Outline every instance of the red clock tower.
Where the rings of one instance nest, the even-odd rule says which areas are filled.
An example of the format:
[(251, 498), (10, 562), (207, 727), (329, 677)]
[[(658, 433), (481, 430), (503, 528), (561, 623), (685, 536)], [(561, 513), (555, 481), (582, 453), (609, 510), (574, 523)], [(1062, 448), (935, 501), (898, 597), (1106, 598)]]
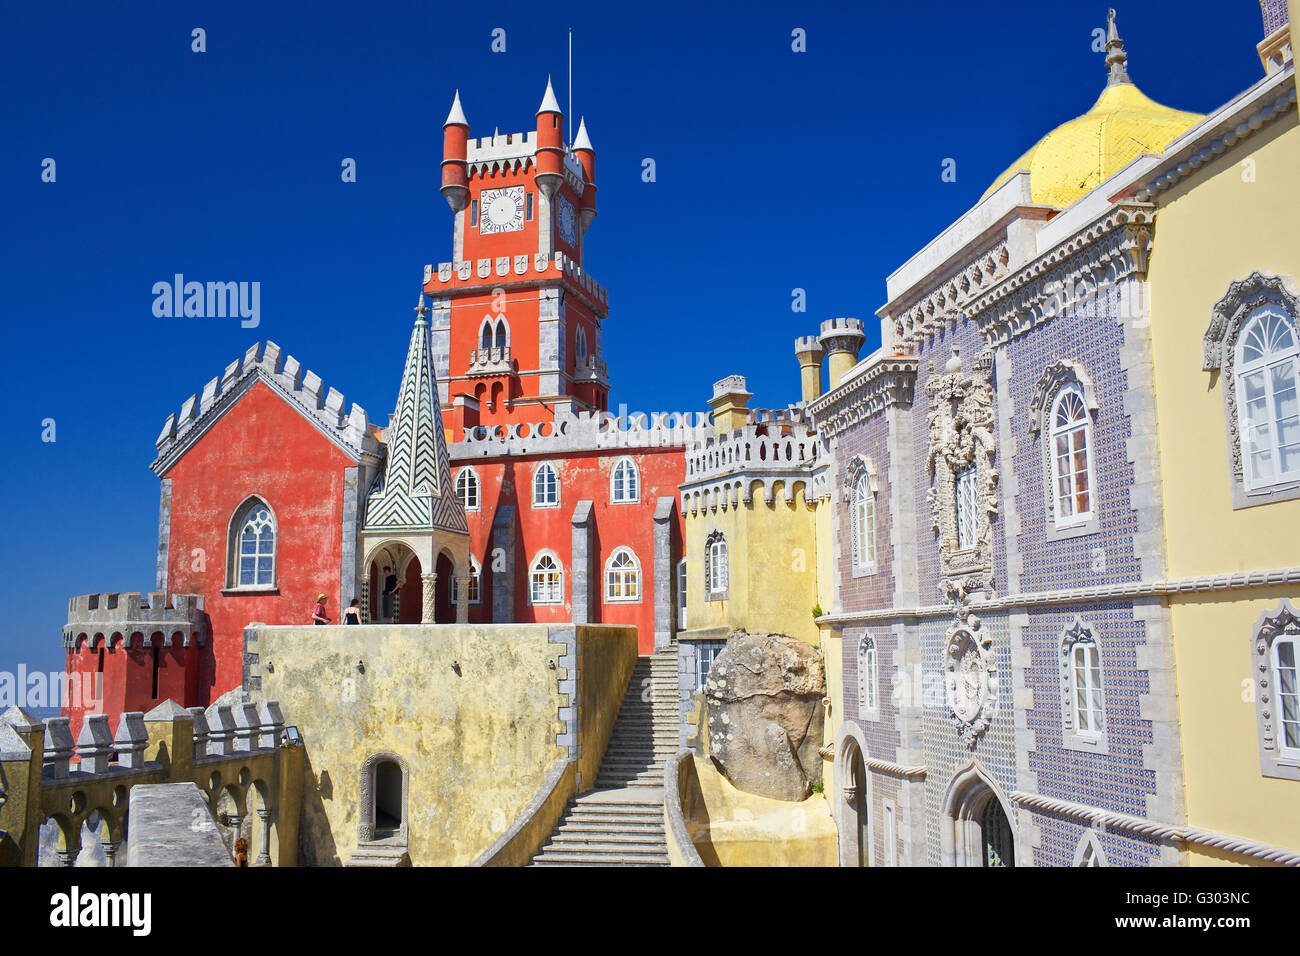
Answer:
[(449, 430), (523, 422), (538, 423), (571, 413), (607, 410), (609, 385), (601, 345), (601, 324), (608, 314), (608, 294), (583, 271), (584, 234), (595, 216), (594, 153), (583, 122), (572, 145), (565, 145), (564, 119), (549, 81), (532, 131), (471, 138), (458, 91), (445, 124), (441, 191), (454, 213), (453, 261), (427, 267), (424, 288), (433, 300), (432, 331), (437, 370)]

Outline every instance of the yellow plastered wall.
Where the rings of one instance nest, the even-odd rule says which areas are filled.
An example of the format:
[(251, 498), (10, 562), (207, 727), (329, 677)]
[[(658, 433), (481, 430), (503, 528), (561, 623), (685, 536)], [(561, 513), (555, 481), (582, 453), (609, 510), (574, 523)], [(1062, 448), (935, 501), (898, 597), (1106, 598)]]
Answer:
[[(1149, 272), (1152, 337), (1170, 576), (1179, 577), (1292, 566), (1298, 563), (1294, 535), (1276, 534), (1278, 527), (1300, 528), (1300, 500), (1233, 510), (1222, 377), (1202, 370), (1202, 340), (1216, 303), (1226, 294), (1230, 283), (1258, 270), (1288, 274), (1300, 280), (1300, 230), (1295, 211), (1300, 208), (1300, 131), (1295, 110), (1161, 196)], [(1242, 179), (1251, 171), (1241, 163), (1253, 159), (1253, 183)]]
[[(1300, 134), (1294, 110), (1161, 196), (1149, 273), (1152, 341), (1169, 574), (1172, 579), (1296, 566), (1300, 499), (1234, 510), (1222, 376), (1202, 370), (1202, 340), (1215, 305), (1233, 283), (1256, 270), (1300, 276)], [(1179, 595), (1170, 600), (1189, 825), (1293, 849), (1300, 848), (1300, 820), (1293, 811), (1300, 799), (1300, 784), (1261, 775), (1255, 705), (1249, 697), (1251, 635), (1260, 613), (1275, 611), (1281, 598), (1300, 599), (1300, 588)], [(1188, 859), (1194, 866), (1254, 862), (1243, 857), (1192, 847)]]
[[(685, 526), (687, 569), (688, 630), (711, 627), (743, 628), (752, 633), (782, 633), (816, 645), (821, 638), (811, 611), (818, 600), (816, 510), (805, 503), (802, 485), (795, 489), (792, 503), (786, 504), (784, 488), (777, 487), (771, 504), (764, 503), (760, 484), (756, 482), (751, 503), (687, 516)], [(710, 601), (705, 591), (706, 539), (715, 528), (725, 534), (729, 552), (728, 596), (725, 601)]]

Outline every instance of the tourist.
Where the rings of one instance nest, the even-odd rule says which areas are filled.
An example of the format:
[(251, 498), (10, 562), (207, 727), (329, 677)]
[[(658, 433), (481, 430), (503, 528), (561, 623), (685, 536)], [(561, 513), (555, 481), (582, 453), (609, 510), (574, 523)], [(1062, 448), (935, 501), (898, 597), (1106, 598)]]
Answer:
[(313, 623), (316, 625), (325, 625), (330, 623), (330, 619), (326, 616), (326, 609), (325, 604), (328, 596), (322, 593), (318, 595), (317, 603), (313, 610)]
[(383, 616), (391, 623), (395, 623), (394, 614), (395, 596), (400, 587), (397, 575), (392, 572), (390, 567), (385, 566), (383, 570), (385, 575), (385, 582), (382, 594), (383, 602)]
[(344, 612), (344, 619), (343, 623), (346, 625), (357, 625), (361, 624), (359, 605), (359, 599), (354, 598)]

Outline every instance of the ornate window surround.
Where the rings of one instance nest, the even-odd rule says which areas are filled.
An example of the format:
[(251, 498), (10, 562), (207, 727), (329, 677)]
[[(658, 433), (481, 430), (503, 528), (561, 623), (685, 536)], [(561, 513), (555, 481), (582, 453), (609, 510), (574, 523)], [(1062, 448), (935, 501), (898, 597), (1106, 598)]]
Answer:
[[(719, 529), (713, 529), (705, 539), (704, 548), (704, 569), (705, 601), (723, 601), (729, 599), (729, 584), (730, 580), (729, 559), (729, 548), (725, 534)], [(718, 590), (713, 587), (712, 572), (712, 552), (715, 544), (721, 544), (725, 556), (726, 578), (726, 585)]]
[(1104, 658), (1095, 627), (1076, 616), (1069, 627), (1063, 631), (1059, 643), (1060, 693), (1062, 731), (1062, 747), (1067, 750), (1105, 755), (1109, 753), (1108, 734), (1109, 722), (1106, 714), (1104, 684), (1101, 712), (1101, 730), (1097, 733), (1080, 732), (1075, 725), (1074, 712), (1074, 667), (1073, 656), (1075, 645), (1088, 644), (1096, 649), (1099, 667), (1104, 677)]
[(876, 642), (870, 634), (865, 633), (859, 638), (858, 655), (858, 690), (859, 718), (867, 720), (879, 720), (880, 714), (879, 679), (879, 656)]
[[(222, 593), (278, 593), (278, 552), (280, 544), (281, 527), (277, 515), (264, 496), (252, 493), (244, 499), (232, 514), (228, 527), (225, 587)], [(264, 507), (269, 513), (275, 537), (274, 548), (272, 554), (272, 578), (269, 584), (239, 585), (240, 542), (243, 526), (252, 512), (259, 507)]]
[(1300, 482), (1290, 480), (1251, 491), (1246, 489), (1242, 454), (1236, 379), (1236, 346), (1241, 329), (1259, 309), (1271, 306), (1289, 317), (1293, 330), (1300, 336), (1300, 291), (1293, 277), (1256, 270), (1247, 277), (1231, 283), (1225, 296), (1214, 306), (1211, 320), (1203, 337), (1203, 370), (1221, 372), (1220, 383), (1223, 393), (1230, 471), (1232, 503), (1234, 509), (1300, 498)]
[[(1045, 537), (1049, 540), (1062, 540), (1100, 533), (1100, 508), (1097, 496), (1096, 421), (1099, 405), (1091, 378), (1081, 364), (1067, 360), (1059, 360), (1048, 366), (1035, 386), (1029, 405), (1029, 428), (1032, 435), (1039, 437), (1041, 446), (1045, 515)], [(1052, 438), (1053, 425), (1052, 418), (1057, 401), (1062, 391), (1073, 386), (1082, 394), (1089, 420), (1087, 433), (1092, 507), (1090, 516), (1082, 521), (1059, 520), (1056, 511), (1056, 491), (1053, 480), (1055, 459)]]
[[(929, 447), (928, 462), (931, 484), (926, 496), (932, 512), (932, 527), (938, 534), (941, 574), (946, 578), (964, 578), (967, 586), (977, 576), (987, 591), (992, 585), (992, 521), (998, 511), (998, 471), (992, 466), (996, 448), (992, 376), (992, 354), (986, 350), (977, 361), (974, 374), (963, 374), (959, 348), (955, 347), (942, 375), (932, 376), (925, 386), (932, 406), (928, 416)], [(957, 547), (956, 474), (971, 465), (976, 467), (976, 482), (978, 526), (973, 547)]]
[(1283, 599), (1274, 612), (1262, 614), (1254, 626), (1251, 641), (1251, 672), (1255, 680), (1255, 697), (1262, 776), (1300, 781), (1300, 757), (1284, 753), (1281, 743), (1281, 733), (1277, 692), (1277, 676), (1274, 664), (1274, 643), (1279, 636), (1300, 636), (1300, 613), (1287, 599)]
[[(845, 471), (844, 498), (849, 508), (850, 538), (850, 574), (854, 579), (875, 574), (880, 564), (876, 538), (877, 534), (876, 507), (878, 503), (878, 479), (876, 471), (870, 459), (857, 455), (848, 462)], [(859, 482), (865, 476), (867, 480), (869, 491), (872, 496), (872, 519), (870, 531), (873, 539), (871, 552), (873, 557), (870, 562), (863, 564), (858, 563), (858, 538), (861, 533), (858, 523), (856, 498)]]

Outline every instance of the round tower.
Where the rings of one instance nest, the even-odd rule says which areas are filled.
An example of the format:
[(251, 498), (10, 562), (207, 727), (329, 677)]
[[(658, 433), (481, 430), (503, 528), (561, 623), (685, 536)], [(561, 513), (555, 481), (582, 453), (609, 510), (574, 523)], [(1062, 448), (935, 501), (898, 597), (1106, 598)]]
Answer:
[(536, 165), (535, 182), (548, 201), (553, 198), (563, 179), (564, 140), (563, 135), (563, 118), (549, 78), (543, 101), (537, 113)]
[(813, 401), (821, 395), (821, 365), (825, 351), (817, 336), (806, 336), (795, 339), (795, 353), (800, 367), (802, 401), (806, 403)]
[(839, 384), (842, 378), (858, 361), (858, 354), (866, 338), (861, 320), (850, 317), (838, 317), (821, 322), (819, 341), (828, 356), (828, 389), (833, 389)]
[(444, 156), (441, 167), (442, 175), (441, 191), (454, 213), (459, 213), (465, 206), (469, 191), (467, 177), (467, 145), (469, 126), (464, 114), (457, 90), (448, 116), (444, 124)]
[(584, 234), (597, 213), (596, 208), (596, 187), (594, 181), (594, 150), (585, 127), (585, 116), (581, 121), (572, 149), (583, 170), (584, 186), (579, 213), (582, 230)]

